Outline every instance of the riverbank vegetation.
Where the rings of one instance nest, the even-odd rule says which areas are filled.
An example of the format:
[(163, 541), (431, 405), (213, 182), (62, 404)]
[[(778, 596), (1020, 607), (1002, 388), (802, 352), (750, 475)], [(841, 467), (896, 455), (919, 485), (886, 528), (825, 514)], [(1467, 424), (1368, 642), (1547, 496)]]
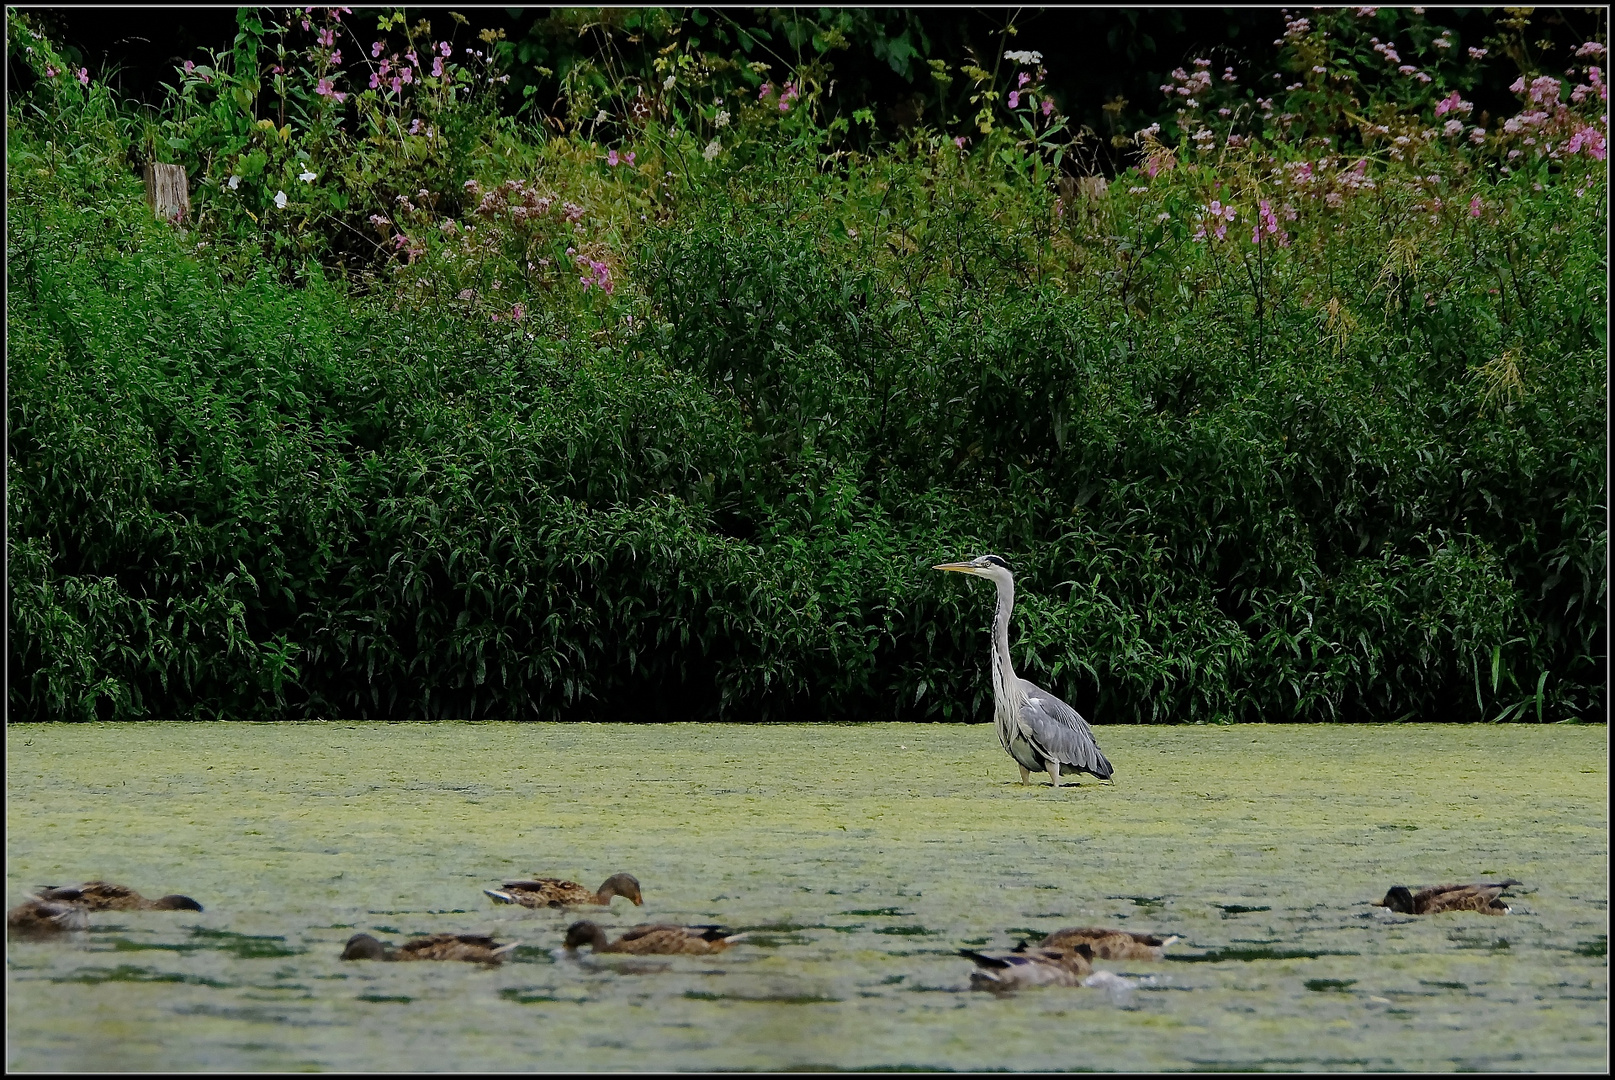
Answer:
[[(883, 130), (872, 111), (834, 108), (834, 47), (794, 67), (702, 32), (692, 14), (597, 15), (645, 61), (534, 68), (560, 88), (554, 109), (504, 93), (516, 50), (394, 13), (243, 10), (232, 50), (185, 63), (162, 107), (123, 102), (19, 13), (8, 13), (8, 186), (10, 711), (15, 719), (239, 718), (972, 719), (986, 716), (986, 597), (929, 570), (931, 563), (994, 550), (1016, 566), (1018, 667), (1099, 722), (1596, 719), (1606, 706), (1607, 99), (1600, 40), (1551, 71), (1532, 58), (1518, 8), (1475, 43), (1407, 11), (1352, 9), (1281, 19), (1278, 73), (1190, 56), (1162, 87), (1161, 120), (1106, 142), (1125, 167), (1106, 176), (1093, 133), (1067, 125), (1036, 51), (932, 65), (937, 120)], [(176, 224), (151, 219), (137, 168), (155, 159), (188, 168), (192, 213)], [(1499, 65), (1519, 67), (1509, 115), (1487, 116), (1464, 95)]]

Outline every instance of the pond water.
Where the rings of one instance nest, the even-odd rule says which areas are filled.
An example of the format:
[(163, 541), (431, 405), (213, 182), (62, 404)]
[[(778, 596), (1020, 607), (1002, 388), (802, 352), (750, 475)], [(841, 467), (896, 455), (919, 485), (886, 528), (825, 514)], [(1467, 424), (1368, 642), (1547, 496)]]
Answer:
[[(8, 906), (34, 886), (99, 878), (200, 899), (205, 912), (100, 913), (69, 941), (8, 943), (8, 1066), (22, 1070), (954, 1068), (967, 1069), (1602, 1070), (1607, 1063), (1607, 730), (1601, 726), (1101, 727), (1097, 736), (1116, 768), (1116, 783), (1024, 787), (989, 725), (193, 724), (11, 726), (7, 743)], [(720, 922), (755, 933), (720, 956), (580, 964), (553, 955), (571, 915), (492, 905), (481, 888), (536, 873), (596, 884), (618, 870), (639, 876), (646, 906), (618, 901), (602, 922)], [(1067, 925), (1108, 925), (1184, 936), (1164, 963), (1100, 963), (1138, 982), (1135, 990), (1047, 989), (1002, 996), (969, 991), (964, 945), (998, 947)], [(504, 966), (339, 962), (343, 941), (358, 929), (398, 942), (415, 933), (474, 930), (525, 943)], [(1390, 887), (1494, 877), (1520, 878), (1514, 914), (1400, 917), (1363, 904)]]

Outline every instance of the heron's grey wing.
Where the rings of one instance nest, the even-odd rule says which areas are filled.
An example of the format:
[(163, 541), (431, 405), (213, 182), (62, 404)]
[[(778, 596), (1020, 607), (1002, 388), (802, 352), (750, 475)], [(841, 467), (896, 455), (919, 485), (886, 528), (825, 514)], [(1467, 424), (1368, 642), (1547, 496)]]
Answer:
[(1089, 725), (1076, 710), (1052, 694), (1023, 679), (1021, 683), (1025, 696), (1020, 715), (1023, 726), (1043, 757), (1056, 759), (1064, 766), (1086, 771), (1101, 779), (1110, 779), (1114, 770), (1099, 748)]

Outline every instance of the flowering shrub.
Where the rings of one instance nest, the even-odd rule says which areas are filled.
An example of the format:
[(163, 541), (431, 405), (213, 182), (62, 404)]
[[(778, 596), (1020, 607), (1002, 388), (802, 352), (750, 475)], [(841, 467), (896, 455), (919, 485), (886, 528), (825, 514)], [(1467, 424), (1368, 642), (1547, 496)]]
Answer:
[[(502, 102), (510, 42), (468, 42), (404, 17), (300, 8), (271, 18), (244, 12), (235, 48), (182, 67), (165, 111), (134, 118), (15, 18), (10, 52), (40, 80), (14, 100), (9, 121), (14, 716), (354, 716), (979, 717), (991, 690), (978, 676), (980, 599), (914, 569), (947, 552), (1006, 551), (1023, 575), (1016, 659), (1096, 720), (1558, 719), (1599, 716), (1604, 708), (1607, 126), (1602, 43), (1582, 44), (1568, 75), (1523, 66), (1510, 108), (1494, 116), (1478, 73), (1519, 56), (1516, 29), (1472, 43), (1400, 11), (1366, 8), (1283, 17), (1277, 73), (1192, 55), (1161, 83), (1171, 114), (1107, 145), (1130, 156), (1114, 176), (1095, 175), (1097, 139), (1062, 114), (1037, 51), (1009, 48), (981, 63), (927, 65), (941, 110), (882, 144), (873, 112), (833, 116), (828, 65), (776, 66), (699, 47), (665, 10), (600, 14), (652, 39), (641, 69), (602, 58), (552, 72), (559, 100)], [(192, 171), (195, 215), (184, 232), (150, 220), (129, 165), (159, 152)]]

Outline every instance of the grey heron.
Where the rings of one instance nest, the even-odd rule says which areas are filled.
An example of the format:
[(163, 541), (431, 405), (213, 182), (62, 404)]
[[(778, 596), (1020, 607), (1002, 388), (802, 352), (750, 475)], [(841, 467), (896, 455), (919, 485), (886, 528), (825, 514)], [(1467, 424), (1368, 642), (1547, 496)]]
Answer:
[(936, 565), (933, 569), (970, 574), (990, 580), (996, 585), (997, 599), (991, 633), (991, 653), (995, 725), (1002, 746), (1019, 765), (1023, 784), (1029, 783), (1030, 773), (1047, 771), (1055, 788), (1060, 785), (1061, 768), (1089, 773), (1100, 779), (1110, 779), (1114, 770), (1097, 745), (1089, 725), (1076, 710), (1047, 691), (1015, 675), (1009, 654), (1008, 625), (1014, 602), (1014, 579), (1007, 561), (991, 553), (969, 561)]

